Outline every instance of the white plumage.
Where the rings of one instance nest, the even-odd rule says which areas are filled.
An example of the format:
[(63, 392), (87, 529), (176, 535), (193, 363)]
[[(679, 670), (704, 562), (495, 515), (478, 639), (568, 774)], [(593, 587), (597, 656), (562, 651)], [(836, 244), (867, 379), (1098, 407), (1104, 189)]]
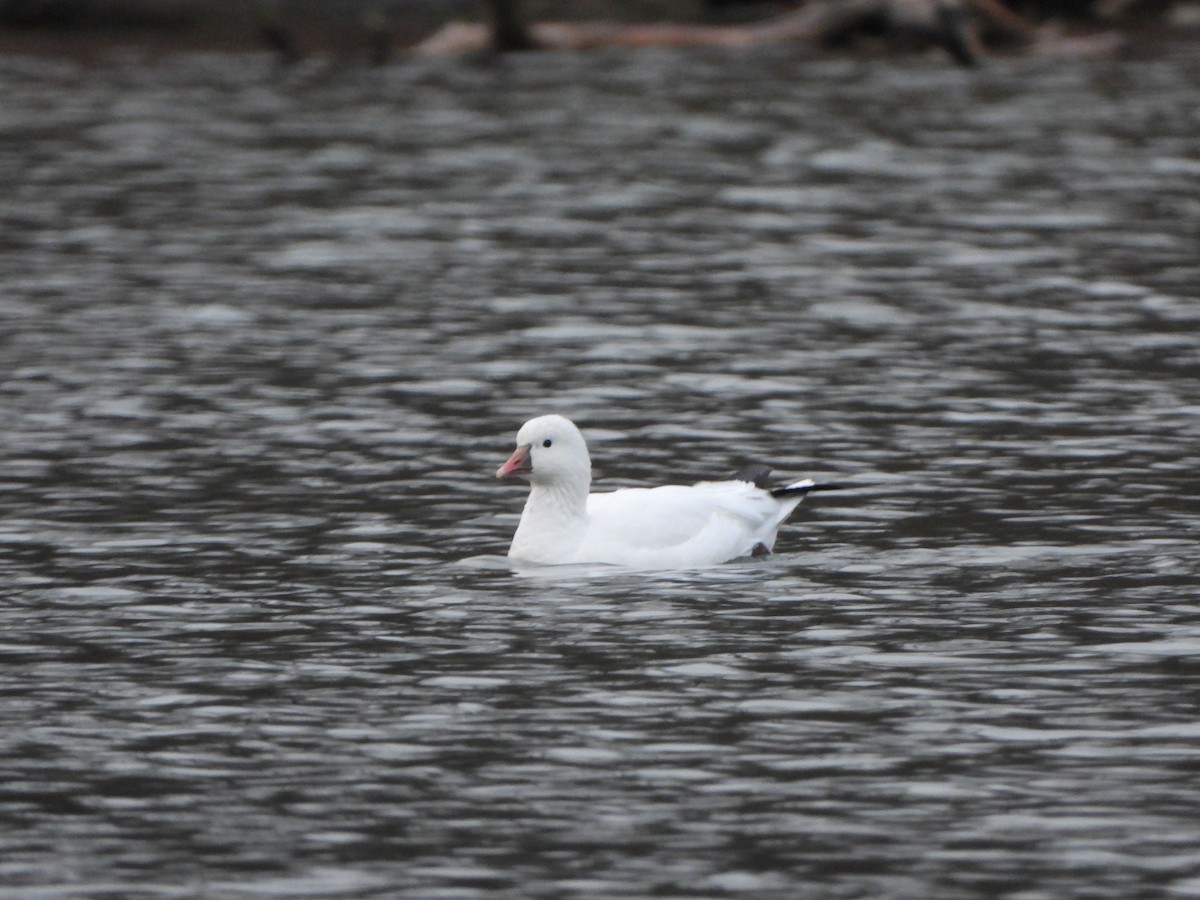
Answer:
[(645, 488), (629, 488), (603, 493), (590, 493), (591, 473), (590, 457), (583, 436), (571, 421), (559, 415), (545, 415), (526, 422), (517, 434), (517, 449), (497, 472), (497, 477), (526, 477), (532, 485), (508, 554), (511, 558), (540, 563), (606, 563), (641, 568), (685, 568), (714, 564), (737, 558), (768, 553), (773, 547), (778, 529), (809, 491), (836, 488), (803, 480), (772, 491), (761, 485), (767, 469), (745, 470), (747, 479)]

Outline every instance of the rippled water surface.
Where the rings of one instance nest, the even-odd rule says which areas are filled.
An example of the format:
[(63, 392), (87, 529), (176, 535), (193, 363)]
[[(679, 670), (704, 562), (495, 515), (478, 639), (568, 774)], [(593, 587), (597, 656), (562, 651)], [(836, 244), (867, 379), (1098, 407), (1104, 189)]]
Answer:
[[(0, 353), (0, 896), (16, 898), (1061, 897), (1200, 897), (1200, 479), (1200, 56), (1180, 49), (1157, 62), (1004, 62), (970, 74), (919, 62), (814, 61), (793, 54), (631, 53), (398, 63), (381, 71), (317, 64), (280, 73), (263, 57), (209, 56), (80, 65), (15, 58), (1, 60)], [(775, 557), (684, 573), (510, 569), (502, 558), (522, 500), (520, 486), (492, 478), (525, 417), (556, 409), (582, 423), (603, 485), (698, 480), (762, 458), (782, 473), (853, 481), (857, 490), (812, 497), (782, 534)]]

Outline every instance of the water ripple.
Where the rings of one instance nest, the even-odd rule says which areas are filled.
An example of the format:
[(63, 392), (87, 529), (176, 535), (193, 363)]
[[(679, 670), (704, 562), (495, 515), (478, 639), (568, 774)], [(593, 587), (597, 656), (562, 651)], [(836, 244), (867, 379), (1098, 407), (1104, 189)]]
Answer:
[[(719, 53), (555, 54), (496, 62), (411, 61), (371, 72), (313, 63), (281, 76), (264, 57), (199, 56), (85, 66), (5, 57), (0, 167), (15, 174), (0, 217), (4, 429), (0, 429), (0, 662), (0, 892), (22, 897), (474, 897), (749, 896), (758, 897), (1196, 896), (1199, 793), (1195, 785), (1197, 606), (1197, 301), (1194, 53), (1157, 62), (992, 66), (983, 80), (935, 67), (805, 59), (781, 48), (751, 59)], [(585, 424), (602, 486), (706, 478), (762, 458), (784, 475), (835, 477), (857, 488), (806, 502), (769, 558), (674, 574), (512, 565), (504, 555), (522, 492), (491, 477), (523, 418), (551, 408)]]

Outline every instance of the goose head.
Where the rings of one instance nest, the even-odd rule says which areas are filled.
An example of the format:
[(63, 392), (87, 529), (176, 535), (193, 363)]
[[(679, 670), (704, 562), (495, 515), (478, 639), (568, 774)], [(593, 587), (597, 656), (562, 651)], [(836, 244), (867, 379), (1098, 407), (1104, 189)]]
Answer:
[(497, 477), (524, 477), (534, 486), (550, 486), (578, 482), (589, 485), (591, 476), (590, 457), (583, 437), (578, 428), (568, 419), (559, 415), (545, 415), (527, 421), (517, 433), (516, 448), (508, 459), (496, 472)]

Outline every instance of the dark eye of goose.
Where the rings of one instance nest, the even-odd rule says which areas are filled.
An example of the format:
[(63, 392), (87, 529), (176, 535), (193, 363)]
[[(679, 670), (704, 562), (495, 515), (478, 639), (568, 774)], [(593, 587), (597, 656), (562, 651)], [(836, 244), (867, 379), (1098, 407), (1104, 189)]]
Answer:
[(548, 448), (552, 446), (552, 440), (548, 438), (542, 442), (542, 446)]

